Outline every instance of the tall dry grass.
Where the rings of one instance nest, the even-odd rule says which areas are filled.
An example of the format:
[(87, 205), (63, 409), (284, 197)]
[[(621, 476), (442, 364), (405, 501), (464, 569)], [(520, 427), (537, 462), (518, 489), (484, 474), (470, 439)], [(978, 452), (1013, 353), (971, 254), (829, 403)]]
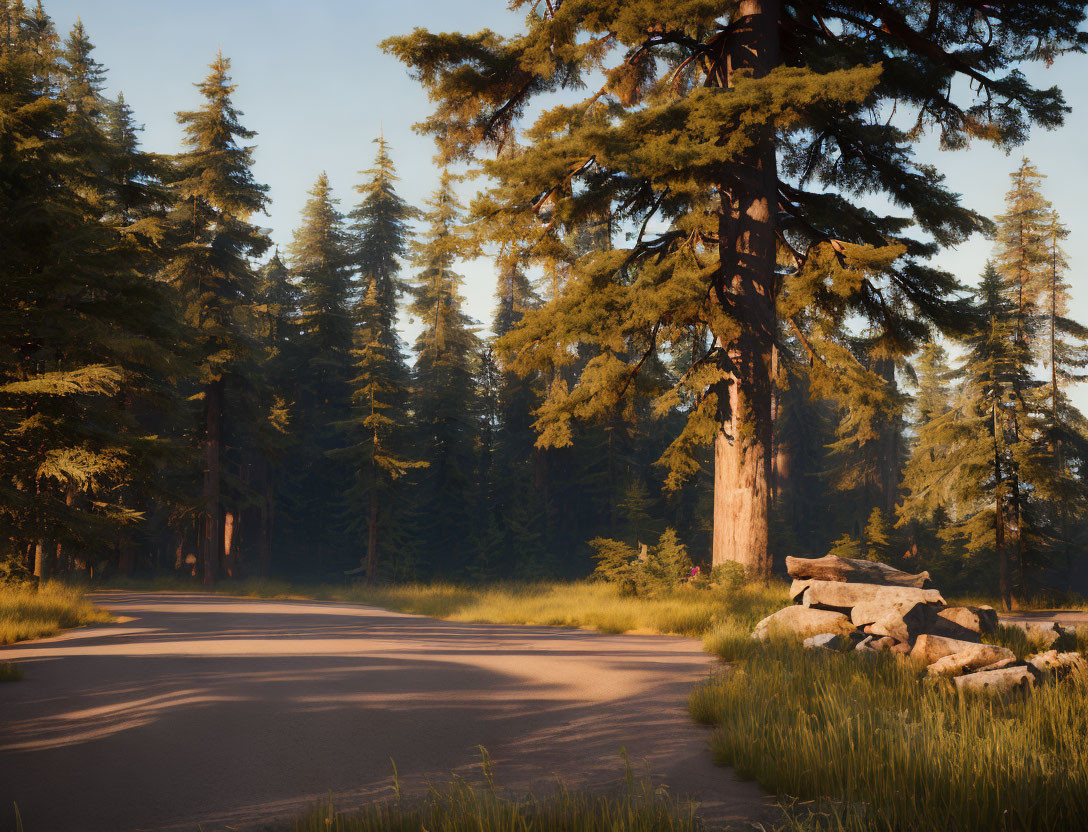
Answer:
[(459, 778), (442, 787), (432, 787), (422, 799), (376, 802), (351, 812), (338, 812), (331, 803), (316, 807), (288, 827), (293, 832), (419, 832), (425, 830), (448, 832), (635, 832), (702, 832), (705, 828), (692, 804), (679, 802), (650, 783), (628, 779), (620, 788), (603, 792), (575, 791), (560, 788), (542, 797), (531, 795), (505, 796), (497, 791), (489, 777), (485, 784), (476, 787)]
[(888, 655), (837, 654), (800, 649), (796, 644), (773, 642), (754, 647), (738, 672), (726, 672), (694, 691), (689, 704), (696, 721), (717, 726), (711, 744), (716, 759), (777, 793), (804, 800), (833, 801), (833, 810), (822, 816), (823, 828), (909, 830), (916, 832), (973, 832), (1084, 829), (1088, 812), (1088, 679), (1077, 676), (1057, 685), (1040, 686), (1032, 696), (1007, 702), (959, 695), (942, 687), (919, 684), (918, 669), (911, 662)]
[(14, 584), (0, 584), (0, 646), (24, 640), (51, 636), (64, 629), (92, 623), (103, 623), (113, 620), (111, 615), (86, 599), (82, 588), (54, 582), (47, 582), (41, 586)]

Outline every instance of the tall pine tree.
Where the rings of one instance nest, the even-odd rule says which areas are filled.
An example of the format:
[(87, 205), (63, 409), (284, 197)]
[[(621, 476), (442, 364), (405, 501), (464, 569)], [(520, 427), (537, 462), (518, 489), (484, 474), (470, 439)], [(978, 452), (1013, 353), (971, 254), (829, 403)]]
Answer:
[(461, 208), (454, 191), (452, 175), (444, 171), (437, 191), (426, 203), (427, 234), (413, 246), (413, 263), (419, 270), (413, 282), (411, 312), (423, 328), (415, 342), (414, 390), (412, 404), (419, 436), (419, 454), (431, 464), (421, 473), (417, 509), (418, 538), (435, 572), (456, 573), (464, 570), (472, 558), (473, 520), (477, 497), (477, 445), (480, 412), (476, 383), (480, 346), (472, 320), (463, 312), (462, 277), (454, 269), (467, 250), (466, 238), (459, 227)]
[(385, 137), (379, 137), (374, 167), (365, 172), (366, 179), (357, 189), (363, 200), (351, 214), (354, 261), (365, 294), (355, 306), (355, 338), (350, 417), (338, 426), (349, 445), (336, 453), (350, 464), (350, 485), (343, 494), (349, 534), (367, 541), (361, 568), (370, 582), (379, 576), (382, 549), (391, 549), (391, 540), (404, 540), (405, 500), (404, 475), (426, 464), (410, 458), (410, 378), (397, 331), (399, 298), (405, 288), (400, 276), (402, 258), (407, 254), (411, 233), (408, 222), (417, 212), (395, 192), (398, 179)]
[(252, 259), (262, 254), (271, 244), (264, 232), (249, 220), (267, 205), (267, 187), (256, 182), (252, 173), (254, 147), (241, 144), (256, 135), (241, 124), (241, 113), (231, 100), (236, 88), (230, 77), (230, 61), (219, 53), (204, 81), (196, 85), (204, 101), (200, 109), (177, 113), (188, 149), (175, 159), (176, 172), (170, 186), (177, 201), (170, 217), (175, 249), (164, 275), (176, 294), (183, 319), (193, 328), (203, 408), (201, 437), (204, 453), (202, 524), (203, 578), (209, 585), (217, 575), (223, 541), (221, 487), (224, 425), (236, 415), (225, 407), (228, 387), (241, 362), (253, 354), (253, 305), (259, 286)]
[[(1018, 66), (1083, 47), (1083, 5), (1069, 0), (1047, 0), (1027, 15), (969, 1), (893, 4), (872, 0), (850, 4), (755, 0), (715, 4), (636, 0), (542, 3), (514, 0), (528, 15), (524, 29), (508, 38), (486, 30), (473, 35), (416, 32), (384, 43), (425, 85), (438, 106), (423, 127), (435, 135), (445, 161), (471, 159), (488, 146), (504, 151), (481, 167), (494, 183), (475, 210), (499, 240), (517, 228), (529, 258), (545, 257), (549, 238), (608, 216), (610, 229), (632, 229), (628, 244), (580, 257), (560, 294), (502, 343), (524, 372), (569, 363), (574, 343), (593, 344), (602, 351), (584, 367), (573, 388), (554, 384), (541, 415), (542, 439), (553, 446), (569, 444), (571, 418), (599, 418), (615, 409), (648, 358), (703, 324), (711, 331), (701, 358), (668, 395), (689, 400), (686, 424), (668, 458), (681, 468), (692, 469), (696, 446), (715, 445), (714, 563), (735, 559), (759, 575), (769, 572), (768, 531), (771, 468), (773, 361), (780, 324), (799, 336), (820, 394), (856, 402), (888, 386), (841, 343), (848, 323), (861, 319), (892, 359), (912, 354), (928, 332), (927, 321), (954, 325), (953, 277), (924, 264), (924, 257), (988, 225), (945, 187), (938, 172), (913, 159), (912, 142), (932, 128), (946, 149), (963, 148), (972, 137), (1011, 147), (1023, 141), (1030, 125), (1056, 126), (1067, 109), (1058, 89), (1035, 90)], [(542, 110), (532, 106), (542, 95), (578, 89), (599, 71), (605, 82), (580, 101), (565, 100)], [(880, 216), (861, 203), (865, 193), (885, 194), (909, 216)], [(519, 147), (514, 135), (528, 113), (540, 113)], [(914, 117), (886, 118), (903, 101), (915, 106)]]

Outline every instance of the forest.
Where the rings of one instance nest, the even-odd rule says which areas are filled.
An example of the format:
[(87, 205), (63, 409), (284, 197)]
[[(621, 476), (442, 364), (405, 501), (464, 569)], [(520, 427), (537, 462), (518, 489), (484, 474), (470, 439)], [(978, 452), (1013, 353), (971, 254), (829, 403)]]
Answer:
[[(378, 135), (355, 183), (317, 178), (288, 248), (275, 250), (260, 220), (273, 194), (252, 173), (258, 133), (236, 106), (230, 59), (220, 53), (197, 85), (200, 106), (176, 113), (185, 149), (171, 156), (143, 147), (138, 113), (105, 94), (107, 71), (82, 23), (59, 34), (41, 3), (0, 0), (0, 425), (0, 573), (8, 578), (173, 573), (205, 581), (269, 574), (309, 580), (524, 580), (586, 577), (602, 556), (636, 557), (643, 546), (680, 546), (705, 573), (735, 563), (754, 581), (779, 570), (786, 555), (861, 557), (932, 574), (944, 588), (1000, 595), (1007, 607), (1051, 589), (1088, 589), (1088, 423), (1069, 397), (1088, 365), (1088, 329), (1071, 318), (1067, 228), (1046, 197), (1046, 171), (1013, 154), (1005, 203), (970, 210), (909, 152), (915, 125), (890, 119), (895, 100), (921, 102), (918, 128), (935, 127), (950, 151), (976, 139), (1013, 148), (1031, 125), (1058, 126), (1067, 108), (1058, 90), (1033, 90), (1020, 75), (994, 76), (991, 109), (958, 105), (944, 79), (960, 70), (921, 48), (905, 58), (872, 43), (812, 57), (818, 36), (799, 24), (790, 46), (809, 61), (753, 71), (772, 92), (762, 97), (738, 79), (728, 100), (708, 94), (719, 81), (712, 61), (685, 59), (685, 39), (652, 36), (604, 74), (604, 88), (588, 104), (547, 110), (522, 139), (513, 130), (529, 95), (576, 87), (608, 56), (572, 34), (533, 77), (506, 60), (545, 34), (546, 12), (518, 44), (418, 32), (382, 44), (427, 87), (438, 109), (419, 129), (437, 135), (444, 167), (426, 204), (410, 205), (397, 192), (397, 150)], [(715, 184), (730, 154), (753, 154), (760, 174), (777, 175), (778, 208)], [(482, 257), (493, 263), (495, 306), (491, 321), (474, 321), (464, 310), (462, 264)], [(978, 233), (991, 239), (992, 255), (972, 276), (942, 271), (940, 250)], [(706, 139), (707, 123), (763, 124), (773, 119), (783, 133), (777, 148), (755, 127), (749, 143)], [(1052, 54), (1081, 46), (1075, 15), (1039, 12)], [(1017, 60), (1042, 60), (1016, 32), (979, 59), (998, 69)], [(485, 188), (469, 198), (464, 167), (486, 145)], [(771, 262), (758, 262), (756, 242), (772, 225)], [(894, 210), (885, 216), (857, 195), (883, 193)], [(420, 328), (411, 344), (403, 336), (408, 317)]]

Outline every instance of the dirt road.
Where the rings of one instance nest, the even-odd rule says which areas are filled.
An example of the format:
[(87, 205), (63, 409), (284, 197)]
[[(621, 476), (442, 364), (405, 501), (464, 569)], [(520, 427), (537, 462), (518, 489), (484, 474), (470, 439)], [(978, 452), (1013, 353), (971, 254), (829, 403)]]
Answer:
[(637, 771), (660, 777), (676, 792), (700, 800), (710, 821), (766, 818), (770, 812), (759, 788), (711, 765), (706, 730), (691, 724), (684, 709), (691, 686), (711, 673), (713, 663), (693, 640), (648, 636), (610, 636), (572, 630), (452, 623), (354, 605), (233, 599), (199, 595), (114, 592), (98, 595), (98, 602), (130, 620), (0, 650), (0, 660), (21, 662), (26, 679), (0, 686), (0, 831), (13, 826), (12, 802), (18, 802), (26, 832), (122, 832), (237, 828), (284, 818), (332, 793), (339, 807), (388, 796), (393, 759), (408, 790), (447, 780), (451, 772), (474, 775), (481, 745), (491, 752), (499, 782), (506, 787), (545, 786), (559, 776), (572, 785), (613, 783), (622, 774), (621, 747), (625, 747)]

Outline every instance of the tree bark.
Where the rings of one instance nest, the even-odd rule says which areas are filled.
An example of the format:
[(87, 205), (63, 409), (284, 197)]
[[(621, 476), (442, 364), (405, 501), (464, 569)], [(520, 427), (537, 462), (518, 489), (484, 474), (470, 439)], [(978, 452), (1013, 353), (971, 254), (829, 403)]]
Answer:
[(206, 415), (204, 502), (205, 519), (204, 540), (204, 584), (210, 586), (216, 579), (221, 538), (220, 527), (220, 458), (223, 380), (219, 379), (205, 385), (205, 397)]
[(1012, 609), (1008, 553), (1005, 540), (1004, 507), (1002, 498), (1004, 486), (1002, 474), (999, 438), (1000, 426), (998, 416), (998, 409), (995, 403), (992, 407), (992, 419), (994, 454), (995, 496), (995, 547), (998, 553), (999, 579), (999, 592), (1005, 612)]
[[(714, 524), (712, 562), (716, 565), (731, 561), (741, 563), (754, 578), (769, 577), (771, 566), (768, 543), (772, 447), (772, 366), (775, 335), (777, 170), (774, 127), (753, 130), (753, 148), (739, 161), (743, 176), (722, 174), (719, 226), (721, 268), (715, 287), (718, 299), (736, 323), (736, 331), (718, 334), (719, 345), (724, 349), (728, 379), (717, 387), (720, 425), (715, 442)], [(727, 49), (727, 84), (736, 72), (745, 71), (758, 78), (766, 75), (779, 64), (778, 0), (742, 0)]]
[(228, 576), (232, 578), (237, 577), (237, 560), (234, 547), (235, 535), (237, 525), (235, 513), (228, 511), (224, 513), (223, 546), (224, 557), (223, 564)]
[(34, 546), (34, 576), (43, 582), (47, 577), (46, 550), (44, 541), (38, 539)]

